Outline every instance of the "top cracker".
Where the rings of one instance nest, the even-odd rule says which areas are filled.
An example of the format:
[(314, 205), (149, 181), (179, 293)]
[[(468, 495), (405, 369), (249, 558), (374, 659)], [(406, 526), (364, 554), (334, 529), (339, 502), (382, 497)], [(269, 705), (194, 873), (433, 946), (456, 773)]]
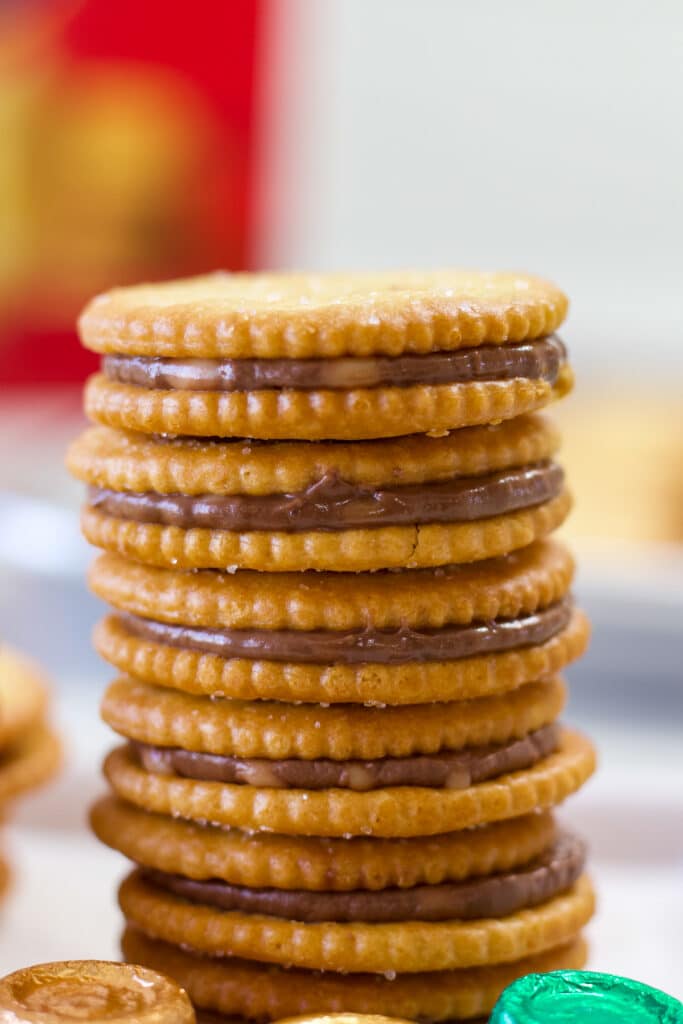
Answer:
[(566, 312), (566, 297), (553, 286), (533, 277), (443, 271), (345, 275), (221, 274), (189, 280), (115, 290), (94, 300), (82, 315), (80, 327), (85, 344), (103, 353), (101, 372), (87, 383), (85, 399), (86, 412), (96, 422), (143, 433), (201, 437), (247, 437), (259, 439), (356, 440), (420, 433), (442, 433), (464, 426), (495, 423), (542, 407), (571, 389), (572, 377), (562, 342), (551, 334)]
[(413, 354), (522, 341), (551, 334), (565, 318), (568, 303), (565, 295), (549, 281), (523, 274), (445, 270), (432, 272), (406, 271), (374, 273), (326, 274), (282, 273), (237, 274), (219, 273), (165, 283), (114, 289), (93, 299), (81, 315), (79, 327), (84, 346), (99, 352), (173, 357), (290, 358)]

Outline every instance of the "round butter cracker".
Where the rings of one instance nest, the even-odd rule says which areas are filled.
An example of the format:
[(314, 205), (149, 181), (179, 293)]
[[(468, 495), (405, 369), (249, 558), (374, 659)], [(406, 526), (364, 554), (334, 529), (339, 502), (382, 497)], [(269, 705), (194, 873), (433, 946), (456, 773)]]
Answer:
[(224, 358), (325, 358), (342, 356), (395, 355), (521, 341), (551, 334), (566, 317), (567, 297), (551, 282), (523, 273), (446, 270), (438, 271), (390, 271), (375, 273), (283, 273), (231, 274), (220, 272), (188, 279), (113, 289), (92, 299), (79, 319), (79, 332), (84, 345), (94, 351), (171, 357)]
[(200, 957), (146, 936), (136, 929), (127, 928), (122, 945), (126, 959), (148, 965), (173, 977), (187, 989), (196, 1006), (228, 1015), (271, 1020), (296, 1014), (347, 1011), (400, 1015), (412, 1020), (450, 1021), (488, 1015), (503, 989), (519, 977), (532, 973), (564, 969), (579, 969), (586, 963), (586, 943), (579, 936), (549, 951), (511, 963), (449, 971), (389, 975), (320, 973), (297, 969), (290, 970), (249, 961)]
[(231, 884), (265, 888), (329, 891), (374, 890), (394, 887), (405, 888), (423, 884), (432, 885), (510, 870), (524, 865), (551, 846), (558, 834), (552, 813), (544, 811), (464, 831), (411, 839), (335, 838), (283, 836), (268, 832), (254, 833), (199, 824), (166, 815), (151, 813), (110, 795), (100, 799), (91, 810), (91, 825), (99, 839), (140, 865), (200, 880), (216, 878)]
[(218, 783), (152, 773), (143, 769), (127, 747), (115, 749), (107, 758), (103, 769), (110, 784), (119, 797), (154, 813), (173, 814), (186, 819), (251, 830), (326, 837), (373, 836), (393, 838), (431, 835), (469, 828), (555, 806), (582, 785), (595, 769), (595, 752), (589, 741), (578, 733), (564, 729), (559, 749), (530, 768), (459, 790), (416, 787), (391, 787), (363, 792), (335, 789), (315, 791), (256, 787), (247, 785)]
[(228, 956), (309, 969), (342, 972), (382, 973), (389, 971), (405, 973), (441, 971), (515, 961), (569, 942), (591, 918), (595, 904), (592, 886), (585, 874), (566, 892), (538, 906), (519, 911), (501, 919), (489, 918), (472, 921), (432, 922), (409, 921), (388, 924), (340, 923), (305, 924), (262, 915), (223, 911), (184, 900), (147, 882), (137, 870), (125, 879), (119, 891), (119, 903), (128, 922), (154, 938), (212, 956)]

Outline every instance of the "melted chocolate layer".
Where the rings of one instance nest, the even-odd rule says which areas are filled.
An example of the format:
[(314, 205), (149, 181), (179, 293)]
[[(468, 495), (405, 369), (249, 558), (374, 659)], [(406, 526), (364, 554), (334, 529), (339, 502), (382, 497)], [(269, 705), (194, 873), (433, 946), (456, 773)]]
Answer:
[(245, 495), (212, 495), (188, 496), (180, 494), (134, 493), (94, 487), (88, 489), (88, 504), (113, 517), (142, 522), (189, 528), (197, 527), (220, 530), (331, 531), (347, 528), (473, 521), (536, 505), (556, 497), (561, 491), (564, 473), (554, 462), (491, 473), (485, 476), (392, 488), (370, 488), (348, 483), (329, 473), (302, 492), (261, 496)]
[(553, 846), (524, 867), (514, 871), (452, 884), (423, 885), (405, 889), (393, 888), (376, 891), (318, 892), (301, 890), (257, 889), (231, 885), (221, 881), (199, 881), (146, 869), (144, 875), (155, 884), (187, 900), (231, 911), (260, 914), (304, 922), (372, 922), (467, 920), (503, 916), (541, 903), (568, 889), (580, 877), (585, 861), (585, 846), (577, 837), (563, 834)]
[(566, 349), (558, 337), (550, 337), (518, 344), (488, 345), (449, 352), (435, 352), (424, 355), (383, 356), (319, 359), (177, 359), (114, 355), (103, 356), (102, 371), (109, 380), (152, 389), (185, 389), (205, 391), (242, 391), (293, 388), (301, 390), (367, 388), (382, 386), (407, 386), (421, 384), (443, 384), (523, 378), (543, 380), (554, 383), (566, 358)]
[(504, 619), (443, 627), (437, 630), (421, 632), (406, 628), (395, 630), (366, 630), (354, 632), (275, 630), (224, 630), (168, 624), (122, 612), (117, 615), (127, 632), (141, 639), (229, 658), (317, 664), (399, 664), (415, 661), (446, 661), (509, 650), (544, 643), (567, 627), (572, 613), (572, 601), (565, 599), (520, 619)]
[(310, 790), (341, 788), (360, 791), (399, 786), (459, 789), (505, 774), (530, 767), (556, 750), (559, 742), (559, 727), (552, 723), (524, 737), (504, 744), (491, 745), (432, 755), (347, 761), (287, 759), (280, 760), (248, 759), (154, 746), (133, 741), (131, 744), (145, 770), (158, 774), (173, 774), (194, 779), (269, 788), (294, 788)]

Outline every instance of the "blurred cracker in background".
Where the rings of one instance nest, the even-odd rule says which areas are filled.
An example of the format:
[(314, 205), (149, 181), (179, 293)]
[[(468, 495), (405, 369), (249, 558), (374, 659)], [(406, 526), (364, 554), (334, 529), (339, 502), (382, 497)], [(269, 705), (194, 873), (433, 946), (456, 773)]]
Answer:
[(625, 380), (615, 384), (612, 391), (591, 392), (589, 383), (584, 394), (574, 396), (564, 407), (553, 411), (563, 430), (562, 462), (567, 472), (576, 502), (567, 531), (572, 538), (629, 541), (683, 542), (683, 407), (679, 394), (655, 389), (644, 384), (642, 390)]

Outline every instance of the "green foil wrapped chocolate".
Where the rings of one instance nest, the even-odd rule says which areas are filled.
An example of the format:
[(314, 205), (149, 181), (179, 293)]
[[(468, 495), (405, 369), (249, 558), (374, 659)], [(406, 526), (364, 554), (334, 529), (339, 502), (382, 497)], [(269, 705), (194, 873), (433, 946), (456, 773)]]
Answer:
[(683, 1024), (683, 1003), (672, 996), (634, 980), (604, 973), (585, 971), (558, 971), (545, 974), (531, 974), (517, 980), (502, 993), (492, 1013), (490, 1024), (604, 1024)]

